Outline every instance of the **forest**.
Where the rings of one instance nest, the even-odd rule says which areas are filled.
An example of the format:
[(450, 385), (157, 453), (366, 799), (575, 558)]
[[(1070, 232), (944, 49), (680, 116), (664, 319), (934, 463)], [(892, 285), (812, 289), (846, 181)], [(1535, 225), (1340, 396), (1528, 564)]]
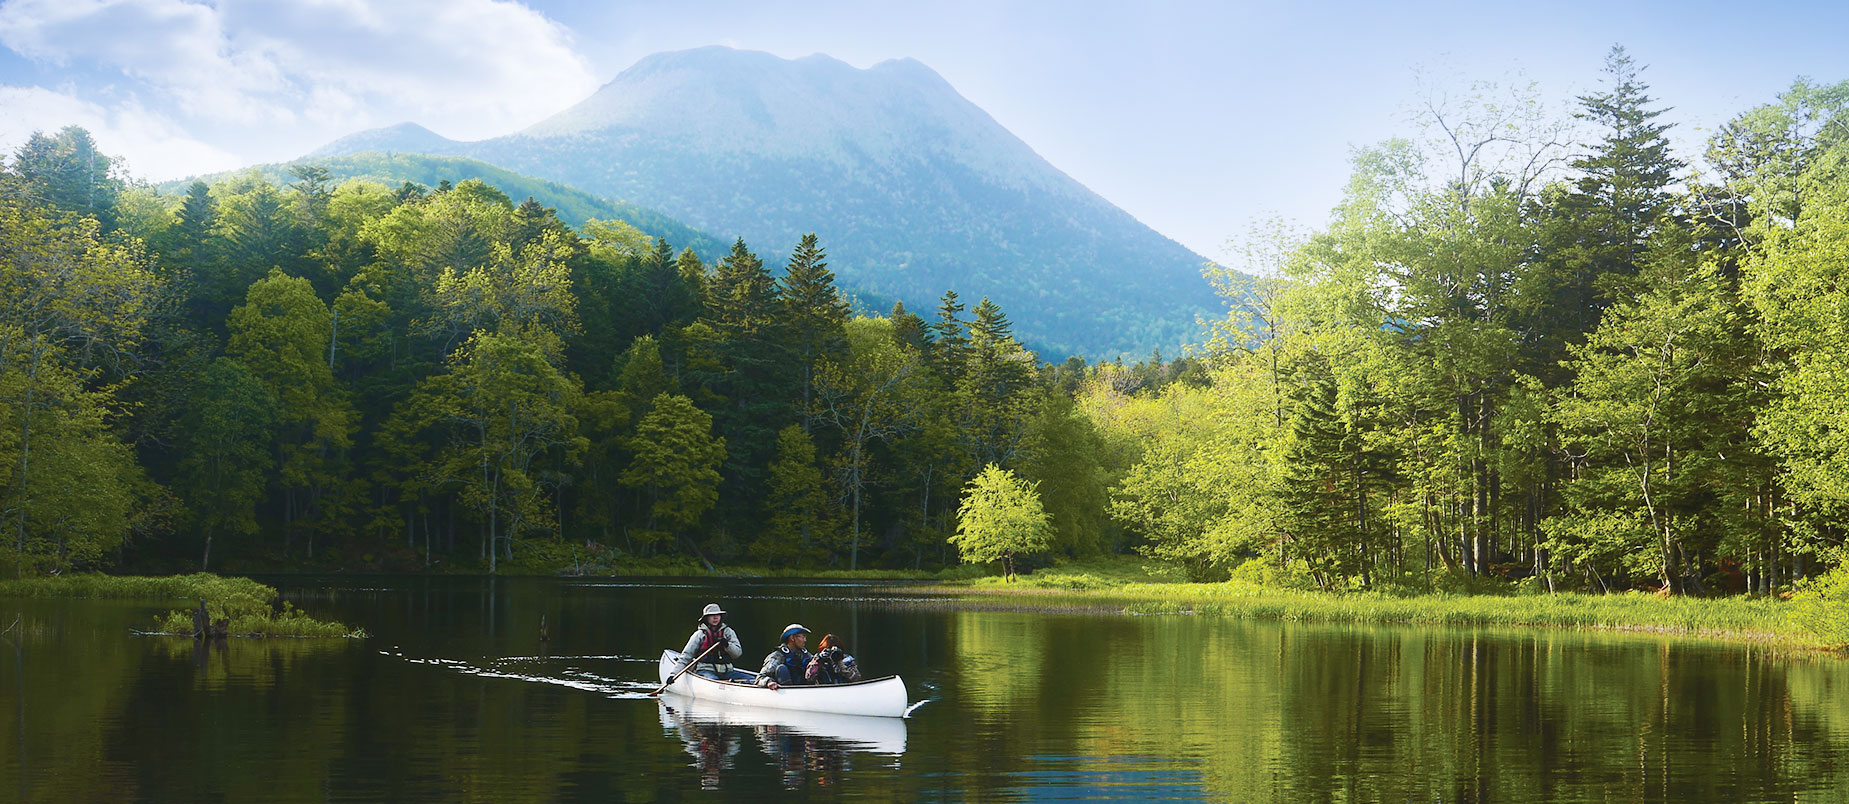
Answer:
[(1674, 594), (1775, 593), (1842, 560), (1849, 482), (1849, 85), (1800, 82), (1714, 131), (1699, 166), (1678, 160), (1641, 68), (1614, 48), (1598, 88), (1555, 116), (1527, 88), (1486, 85), (1422, 103), (1420, 134), (1357, 150), (1342, 203), (1317, 232), (1266, 226), (1241, 242), (1246, 274), (1210, 265), (1228, 307), (1203, 343), (1174, 359), (1046, 361), (1021, 345), (998, 305), (945, 292), (935, 310), (856, 313), (813, 235), (764, 257), (740, 240), (718, 255), (677, 248), (618, 219), (567, 225), (555, 211), (477, 180), (389, 186), (298, 163), (282, 184), (251, 171), (168, 195), (133, 180), (78, 127), (32, 137), (0, 174), (0, 552), (8, 576), (78, 568), (586, 572), (679, 564), (807, 569), (942, 569), (970, 552), (966, 495), (1002, 490), (1042, 525), (1012, 565), (1129, 553), (1183, 566), (1191, 577), (1332, 589), (1475, 589), (1501, 581), (1549, 591), (1655, 589)]

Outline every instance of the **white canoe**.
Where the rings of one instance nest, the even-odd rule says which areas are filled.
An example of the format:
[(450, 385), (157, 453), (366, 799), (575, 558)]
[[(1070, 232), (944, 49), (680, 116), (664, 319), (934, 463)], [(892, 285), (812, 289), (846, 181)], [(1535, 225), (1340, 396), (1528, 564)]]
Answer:
[[(896, 675), (846, 684), (830, 685), (792, 685), (773, 690), (748, 684), (718, 681), (689, 672), (679, 675), (664, 692), (695, 700), (726, 705), (805, 711), (814, 713), (882, 717), (904, 717), (908, 703), (907, 693), (902, 679)], [(659, 680), (665, 685), (678, 666), (682, 653), (665, 649), (659, 661)]]

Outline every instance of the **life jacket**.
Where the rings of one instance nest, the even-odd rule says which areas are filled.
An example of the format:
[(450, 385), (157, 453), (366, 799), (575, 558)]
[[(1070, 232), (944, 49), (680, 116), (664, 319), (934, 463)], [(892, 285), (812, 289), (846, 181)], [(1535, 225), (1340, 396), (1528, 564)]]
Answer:
[(717, 644), (725, 641), (723, 636), (725, 626), (722, 625), (720, 631), (716, 633), (711, 629), (701, 625), (699, 629), (701, 638), (694, 656), (707, 656), (699, 663), (723, 667), (730, 667), (731, 662), (723, 647), (715, 649), (712, 654), (706, 654), (707, 650)]
[(778, 648), (782, 654), (777, 661), (788, 670), (792, 685), (806, 683), (805, 672), (808, 662), (813, 657), (805, 650), (790, 650), (787, 645)]

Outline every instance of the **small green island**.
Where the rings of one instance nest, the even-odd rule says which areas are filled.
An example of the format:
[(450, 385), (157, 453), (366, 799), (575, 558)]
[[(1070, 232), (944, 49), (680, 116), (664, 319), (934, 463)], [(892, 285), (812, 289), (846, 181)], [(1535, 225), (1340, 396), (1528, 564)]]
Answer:
[(184, 575), (160, 576), (121, 576), (92, 573), (0, 580), (0, 598), (67, 598), (110, 599), (155, 602), (184, 602), (186, 607), (153, 617), (142, 633), (152, 635), (202, 637), (208, 634), (197, 633), (193, 605), (202, 604), (212, 621), (224, 621), (223, 636), (259, 638), (282, 637), (367, 637), (366, 630), (312, 617), (289, 602), (278, 603), (278, 590), (247, 578), (221, 576), (203, 572)]

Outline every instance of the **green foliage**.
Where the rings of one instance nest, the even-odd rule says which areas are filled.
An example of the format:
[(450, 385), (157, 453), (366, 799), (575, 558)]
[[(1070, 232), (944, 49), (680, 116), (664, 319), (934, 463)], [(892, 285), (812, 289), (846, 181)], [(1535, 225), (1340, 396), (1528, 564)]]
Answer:
[[(594, 220), (622, 220), (647, 234), (709, 254), (722, 253), (726, 244), (656, 211), (627, 202), (600, 197), (566, 185), (527, 176), (477, 160), (401, 151), (393, 153), (364, 152), (338, 156), (314, 157), (296, 162), (262, 165), (254, 167), (270, 182), (282, 184), (293, 169), (306, 165), (324, 169), (332, 180), (357, 180), (395, 187), (408, 184), (432, 187), (445, 180), (455, 183), (474, 180), (499, 188), (509, 198), (533, 198), (558, 210), (561, 218), (570, 225), (583, 226)], [(183, 184), (175, 182), (162, 187), (171, 193), (185, 189)], [(225, 174), (203, 177), (204, 182), (213, 183), (226, 180)]]
[(1798, 584), (1792, 605), (1792, 615), (1798, 624), (1817, 639), (1820, 644), (1838, 651), (1849, 647), (1849, 564), (1840, 553), (1833, 557), (1836, 568)]
[(117, 160), (100, 152), (90, 134), (78, 126), (66, 126), (55, 134), (33, 133), (13, 156), (12, 170), (22, 179), (23, 189), (43, 200), (47, 205), (69, 214), (95, 218), (106, 228), (113, 228), (116, 222), (118, 197), (124, 188), (124, 182), (114, 171)]
[(516, 336), (479, 332), (452, 356), (449, 373), (427, 379), (415, 404), (427, 408), (430, 422), (446, 435), (447, 445), (438, 453), (439, 478), (460, 488), (462, 501), (474, 511), (484, 525), (483, 554), (492, 573), (503, 555), (512, 558), (514, 542), (527, 533), (552, 530), (556, 516), (540, 459), (552, 453), (567, 460), (587, 447), (574, 414), (582, 392), (574, 378), (561, 373), (548, 359), (544, 344)]
[(202, 376), (186, 416), (184, 457), (180, 463), (177, 490), (186, 501), (204, 540), (201, 567), (208, 569), (214, 536), (252, 537), (258, 532), (257, 505), (261, 502), (274, 457), (266, 447), (269, 433), (279, 420), (278, 404), (273, 394), (243, 365), (229, 358), (218, 358)]
[(773, 566), (816, 566), (832, 554), (839, 539), (834, 507), (826, 494), (823, 476), (817, 464), (814, 441), (799, 426), (791, 424), (779, 432), (777, 457), (768, 470), (770, 489), (766, 505), (766, 527), (751, 546), (750, 556)]
[[(222, 576), (202, 572), (189, 575), (161, 576), (113, 576), (91, 573), (0, 581), (0, 597), (54, 598), (58, 597), (103, 598), (153, 601), (206, 601), (212, 619), (229, 618), (231, 634), (238, 636), (273, 637), (366, 637), (364, 630), (314, 618), (286, 602), (276, 607), (277, 589), (246, 578)], [(193, 632), (191, 607), (156, 617), (152, 632), (188, 636)]]
[(111, 385), (132, 376), (133, 356), (142, 348), (148, 316), (160, 286), (137, 242), (118, 243), (104, 237), (95, 219), (71, 219), (64, 212), (32, 205), (14, 176), (0, 176), (0, 518), (7, 561), (17, 567), (63, 568), (98, 564), (121, 544), (143, 500), (150, 494), (134, 455), (112, 427)]
[(718, 468), (727, 455), (724, 438), (712, 434), (712, 417), (697, 407), (685, 396), (663, 393), (654, 398), (650, 412), (640, 420), (630, 446), (634, 457), (621, 478), (622, 485), (642, 489), (648, 497), (647, 521), (631, 531), (630, 538), (651, 547), (660, 541), (690, 532), (717, 502), (721, 478)]
[(959, 510), (957, 533), (949, 538), (966, 562), (986, 562), (1000, 560), (1004, 563), (1004, 577), (1014, 577), (1014, 561), (1017, 556), (1044, 552), (1052, 547), (1053, 533), (1046, 514), (1042, 508), (1035, 484), (1025, 482), (994, 464), (990, 464), (969, 483)]
[[(992, 293), (973, 305), (946, 291), (929, 322), (894, 304), (890, 318), (852, 316), (832, 268), (857, 263), (863, 243), (800, 238), (777, 273), (740, 238), (711, 266), (632, 215), (574, 213), (565, 201), (463, 173), (343, 183), (338, 165), (307, 163), (159, 192), (120, 188), (99, 208), (110, 165), (82, 158), (78, 132), (35, 141), (34, 157), (0, 173), (0, 513), (6, 566), (23, 573), (126, 561), (209, 560), (214, 538), (230, 561), (278, 566), (373, 566), (576, 572), (689, 567), (745, 557), (774, 573), (829, 565), (926, 575), (958, 558), (1002, 561), (1004, 584), (1023, 553), (1058, 560), (1136, 554), (1229, 587), (1316, 588), (1370, 599), (1658, 588), (1689, 597), (1741, 591), (1769, 597), (1835, 564), (1845, 538), (1844, 336), (1849, 89), (1805, 83), (1721, 128), (1708, 151), (1714, 178), (1684, 175), (1638, 67), (1614, 50), (1603, 85), (1578, 100), (1593, 141), (1573, 144), (1530, 94), (1497, 90), (1426, 107), (1422, 137), (1360, 150), (1344, 200), (1320, 232), (1262, 229), (1240, 253), (1257, 280), (1212, 268), (1230, 309), (1209, 340), (1180, 359), (1042, 364)], [(1070, 565), (1024, 585), (1088, 592), (1148, 581)], [(1406, 616), (1514, 618), (1545, 606), (1476, 612), (1426, 602)], [(1098, 339), (1143, 337), (1121, 321), (1093, 318)], [(1307, 615), (1323, 604), (1267, 599), (1253, 609)]]

